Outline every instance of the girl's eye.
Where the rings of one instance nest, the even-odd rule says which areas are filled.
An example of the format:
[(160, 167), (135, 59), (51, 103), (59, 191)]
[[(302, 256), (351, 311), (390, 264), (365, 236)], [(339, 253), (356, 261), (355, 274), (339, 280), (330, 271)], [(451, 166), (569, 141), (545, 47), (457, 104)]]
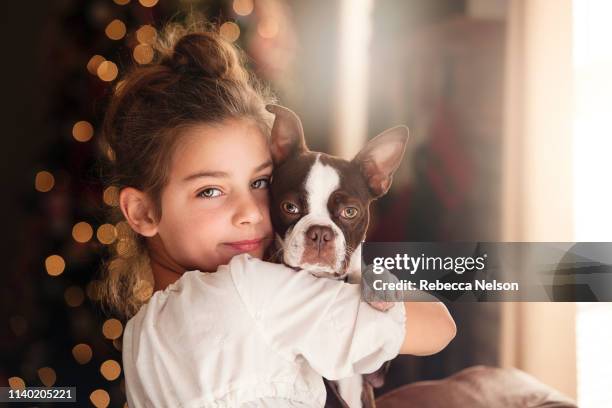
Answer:
[(344, 208), (343, 208), (340, 214), (342, 218), (350, 219), (355, 218), (358, 214), (359, 210), (355, 207), (346, 207)]
[(214, 198), (219, 196), (222, 195), (222, 191), (220, 189), (216, 188), (207, 188), (198, 193), (198, 197), (207, 198)]
[(262, 178), (255, 181), (251, 184), (252, 188), (257, 189), (264, 189), (269, 187), (270, 181), (268, 178)]
[(293, 215), (298, 214), (299, 214), (300, 210), (298, 206), (290, 202), (286, 201), (281, 204), (281, 208), (286, 212)]

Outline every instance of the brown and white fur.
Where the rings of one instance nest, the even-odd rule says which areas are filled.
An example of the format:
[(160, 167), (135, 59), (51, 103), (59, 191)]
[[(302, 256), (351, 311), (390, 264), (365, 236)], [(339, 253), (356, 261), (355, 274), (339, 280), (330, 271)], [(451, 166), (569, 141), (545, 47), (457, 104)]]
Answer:
[[(271, 134), (270, 147), (275, 168), (273, 173), (271, 187), (271, 216), (276, 235), (276, 260), (296, 269), (307, 271), (318, 277), (347, 280), (352, 283), (360, 283), (360, 247), (365, 237), (369, 221), (369, 207), (371, 202), (387, 192), (391, 184), (393, 174), (397, 169), (403, 157), (408, 137), (408, 129), (404, 126), (398, 126), (385, 131), (369, 141), (353, 160), (348, 161), (323, 153), (309, 151), (306, 146), (302, 127), (299, 117), (289, 109), (276, 105), (268, 105), (266, 109), (276, 115)], [(339, 393), (350, 408), (373, 406), (371, 382), (364, 382), (361, 375), (337, 381)], [(371, 305), (384, 311), (392, 305), (381, 302)]]

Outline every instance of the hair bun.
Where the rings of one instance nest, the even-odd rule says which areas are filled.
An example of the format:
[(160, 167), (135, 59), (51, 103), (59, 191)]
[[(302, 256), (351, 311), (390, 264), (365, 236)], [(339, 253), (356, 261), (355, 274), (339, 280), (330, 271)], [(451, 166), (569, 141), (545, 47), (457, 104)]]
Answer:
[(233, 79), (240, 80), (245, 78), (246, 73), (240, 64), (239, 57), (234, 48), (223, 40), (219, 34), (212, 32), (199, 32), (189, 34), (182, 36), (174, 46), (173, 51), (168, 62), (172, 69), (180, 73), (187, 73), (195, 75), (201, 75), (213, 79)]

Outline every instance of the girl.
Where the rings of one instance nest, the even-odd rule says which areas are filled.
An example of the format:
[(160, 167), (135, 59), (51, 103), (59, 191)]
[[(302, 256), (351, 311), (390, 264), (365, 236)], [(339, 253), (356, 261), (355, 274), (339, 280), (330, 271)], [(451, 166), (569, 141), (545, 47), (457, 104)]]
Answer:
[(435, 353), (445, 347), (455, 334), (455, 324), (442, 303), (405, 303), (381, 313), (360, 300), (359, 286), (312, 276), (260, 260), (272, 238), (267, 192), (272, 166), (267, 140), (272, 119), (264, 107), (274, 99), (247, 71), (237, 49), (213, 32), (170, 25), (159, 38), (155, 62), (129, 71), (112, 97), (104, 121), (103, 133), (109, 153), (114, 185), (119, 188), (119, 214), (127, 223), (107, 270), (105, 282), (105, 303), (127, 320), (123, 341), (123, 361), (129, 407), (289, 407), (323, 407), (326, 398), (322, 377), (337, 379), (374, 371), (399, 353), (422, 355)]

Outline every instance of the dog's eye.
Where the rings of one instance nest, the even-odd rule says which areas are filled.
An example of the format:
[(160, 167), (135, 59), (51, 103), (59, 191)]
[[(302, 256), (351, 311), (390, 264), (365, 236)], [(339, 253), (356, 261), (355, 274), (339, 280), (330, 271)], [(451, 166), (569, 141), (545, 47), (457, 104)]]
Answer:
[(298, 214), (300, 211), (298, 206), (290, 202), (286, 201), (281, 204), (282, 209), (286, 212), (290, 214)]
[(340, 214), (342, 218), (351, 219), (356, 217), (358, 213), (358, 209), (355, 207), (346, 207), (344, 208), (343, 208)]

